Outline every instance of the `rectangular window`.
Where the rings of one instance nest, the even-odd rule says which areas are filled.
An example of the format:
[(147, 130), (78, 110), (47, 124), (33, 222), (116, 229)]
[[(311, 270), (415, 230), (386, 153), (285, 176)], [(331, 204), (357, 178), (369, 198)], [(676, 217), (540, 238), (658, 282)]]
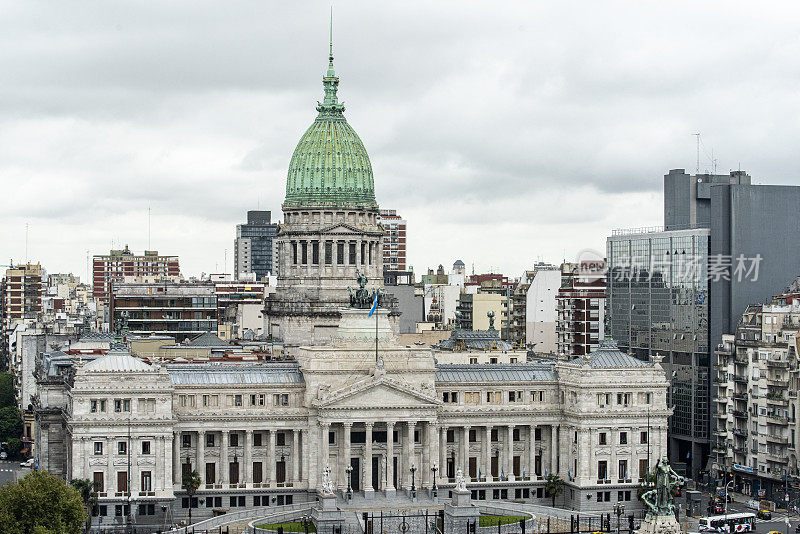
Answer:
[(367, 260), (366, 251), (366, 244), (362, 242), (361, 245), (360, 249), (361, 257), (361, 262), (362, 264), (366, 264)]
[(121, 442), (118, 442), (118, 454), (121, 455), (127, 455), (127, 442), (123, 441), (119, 441)]
[(141, 444), (141, 451), (142, 455), (150, 455), (151, 453), (151, 442), (149, 441), (142, 441)]
[(308, 250), (307, 243), (302, 241), (301, 246), (301, 256), (302, 264), (304, 265), (308, 263)]
[(103, 453), (103, 442), (94, 442), (93, 446), (94, 454), (95, 455), (102, 455)]
[(192, 443), (191, 434), (187, 434), (185, 433), (183, 434), (182, 435), (182, 447), (187, 448), (188, 448), (192, 447)]
[(205, 484), (216, 484), (216, 475), (215, 471), (216, 465), (214, 462), (210, 462), (206, 463), (205, 470), (206, 471), (205, 475)]
[(117, 472), (117, 491), (123, 493), (128, 491), (128, 487), (127, 472), (125, 471)]
[(648, 471), (648, 463), (647, 459), (640, 459), (639, 462), (639, 475), (640, 480), (644, 478)]
[(253, 483), (261, 483), (263, 479), (262, 470), (262, 462), (253, 462)]
[(620, 432), (619, 435), (619, 444), (624, 445), (628, 443), (627, 434), (627, 432)]
[(210, 433), (206, 435), (206, 446), (209, 447), (215, 447), (215, 435)]
[(640, 432), (640, 442), (641, 444), (645, 444), (648, 443), (648, 433), (647, 431), (644, 431)]
[(276, 445), (279, 446), (285, 446), (286, 444), (286, 433), (282, 432), (277, 432), (276, 435)]
[(152, 491), (152, 484), (151, 471), (141, 471), (141, 486), (140, 491), (147, 492)]
[(241, 394), (238, 394), (234, 395), (234, 405), (237, 407), (241, 407), (242, 405), (242, 396)]
[(230, 462), (229, 467), (230, 467), (229, 472), (229, 479), (231, 484), (239, 484), (239, 463)]
[(98, 493), (104, 492), (104, 472), (93, 472), (93, 483), (94, 491)]
[(599, 435), (598, 444), (601, 445), (607, 445), (607, 433), (605, 432), (600, 432)]
[(256, 432), (253, 436), (253, 446), (258, 447), (262, 446), (262, 435), (260, 432)]
[(91, 400), (90, 403), (90, 412), (92, 413), (96, 413), (98, 410), (98, 401), (96, 400)]
[(332, 263), (332, 242), (326, 240), (325, 245), (325, 264), (327, 265), (331, 265)]
[(288, 406), (289, 404), (289, 398), (288, 394), (274, 394), (274, 405), (277, 406)]
[(229, 445), (232, 447), (238, 447), (239, 445), (239, 437), (238, 433), (229, 433)]
[(344, 243), (342, 242), (337, 242), (337, 264), (340, 265), (344, 265)]
[(349, 253), (349, 264), (352, 265), (356, 265), (356, 244), (354, 243), (349, 243), (348, 251)]
[(293, 264), (297, 264), (298, 263), (297, 244), (296, 242), (292, 242), (292, 254)]
[(608, 480), (607, 460), (602, 460), (598, 462), (598, 480)]
[(100, 408), (100, 412), (105, 412), (106, 410), (106, 400), (101, 399), (99, 402)]
[(319, 258), (319, 243), (317, 242), (312, 242), (312, 262), (315, 266), (316, 265), (320, 263)]
[(619, 460), (618, 465), (618, 478), (621, 482), (628, 478), (628, 460)]

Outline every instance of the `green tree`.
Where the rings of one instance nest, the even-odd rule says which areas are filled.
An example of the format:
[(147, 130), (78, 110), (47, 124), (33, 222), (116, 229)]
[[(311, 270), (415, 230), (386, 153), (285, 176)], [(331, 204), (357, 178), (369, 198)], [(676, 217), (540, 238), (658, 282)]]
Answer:
[(58, 534), (80, 534), (86, 521), (86, 514), (79, 491), (70, 487), (62, 480), (44, 471), (34, 471), (15, 483), (8, 483), (0, 488), (0, 532), (7, 533)]
[(7, 441), (12, 438), (18, 438), (22, 436), (23, 429), (23, 425), (20, 413), (16, 406), (7, 406), (0, 409), (0, 441)]
[(13, 375), (8, 372), (2, 372), (0, 375), (0, 408), (11, 406), (16, 406), (16, 402), (13, 383)]
[(555, 507), (555, 503), (556, 497), (563, 493), (563, 481), (560, 476), (556, 474), (551, 473), (547, 475), (545, 487), (545, 494), (552, 498), (552, 506)]
[(18, 458), (23, 447), (23, 443), (21, 439), (17, 438), (9, 438), (8, 441), (8, 450), (9, 458)]
[(70, 482), (72, 487), (79, 491), (83, 503), (87, 513), (86, 530), (88, 531), (90, 525), (91, 511), (97, 506), (97, 495), (94, 483), (87, 479), (75, 479)]
[(192, 500), (197, 490), (201, 484), (200, 476), (196, 469), (190, 472), (184, 473), (182, 480), (182, 485), (189, 497), (189, 524), (192, 524)]

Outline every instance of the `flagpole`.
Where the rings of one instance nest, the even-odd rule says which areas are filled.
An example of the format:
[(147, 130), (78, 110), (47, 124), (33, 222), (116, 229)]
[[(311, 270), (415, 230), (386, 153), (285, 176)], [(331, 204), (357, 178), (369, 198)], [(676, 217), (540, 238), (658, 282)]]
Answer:
[(376, 295), (376, 299), (375, 318), (376, 316), (375, 323), (375, 348), (376, 366), (378, 363), (378, 324), (377, 301), (377, 292)]

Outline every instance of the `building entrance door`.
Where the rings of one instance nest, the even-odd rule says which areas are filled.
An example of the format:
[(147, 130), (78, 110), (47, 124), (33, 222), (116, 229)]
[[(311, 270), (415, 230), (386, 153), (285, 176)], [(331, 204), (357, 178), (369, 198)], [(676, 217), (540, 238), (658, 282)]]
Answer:
[(372, 462), (372, 486), (375, 491), (379, 491), (381, 489), (380, 484), (381, 478), (382, 480), (380, 469), (380, 456), (373, 456), (371, 460)]
[(350, 465), (352, 469), (350, 476), (350, 483), (352, 491), (357, 492), (361, 490), (360, 485), (361, 478), (360, 461), (360, 457), (351, 457), (350, 461)]

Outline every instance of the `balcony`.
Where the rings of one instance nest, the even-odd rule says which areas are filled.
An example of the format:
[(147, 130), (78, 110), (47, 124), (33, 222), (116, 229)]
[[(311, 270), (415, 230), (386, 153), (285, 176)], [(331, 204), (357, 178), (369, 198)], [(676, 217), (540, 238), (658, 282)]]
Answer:
[(788, 369), (789, 365), (790, 364), (786, 361), (778, 360), (772, 360), (768, 359), (767, 362), (767, 366), (770, 367), (782, 369)]
[(767, 403), (772, 405), (781, 406), (785, 407), (788, 406), (788, 399), (785, 399), (781, 396), (769, 395), (769, 393), (766, 397), (767, 399)]
[(770, 442), (781, 444), (785, 445), (788, 444), (788, 437), (769, 434), (766, 434), (766, 440)]
[(766, 382), (768, 386), (772, 387), (787, 388), (789, 383), (788, 379), (777, 379), (767, 378)]
[(781, 417), (774, 415), (769, 415), (768, 413), (767, 418), (767, 422), (771, 424), (774, 424), (782, 426), (788, 426), (789, 422), (787, 418)]
[(733, 434), (736, 436), (746, 438), (747, 436), (748, 435), (746, 430), (738, 429), (738, 428), (733, 430)]
[(734, 453), (738, 454), (742, 454), (747, 455), (748, 451), (747, 447), (741, 446), (742, 447), (734, 446), (732, 449)]
[(787, 464), (788, 462), (788, 455), (784, 453), (773, 453), (767, 452), (766, 456), (766, 460), (778, 463)]
[(747, 377), (738, 375), (733, 376), (733, 380), (734, 382), (746, 384), (748, 382)]
[(734, 393), (732, 396), (733, 400), (746, 401), (748, 400), (748, 394), (746, 393)]
[(743, 411), (739, 410), (733, 410), (732, 413), (736, 418), (742, 418), (746, 419), (747, 417), (747, 413)]

